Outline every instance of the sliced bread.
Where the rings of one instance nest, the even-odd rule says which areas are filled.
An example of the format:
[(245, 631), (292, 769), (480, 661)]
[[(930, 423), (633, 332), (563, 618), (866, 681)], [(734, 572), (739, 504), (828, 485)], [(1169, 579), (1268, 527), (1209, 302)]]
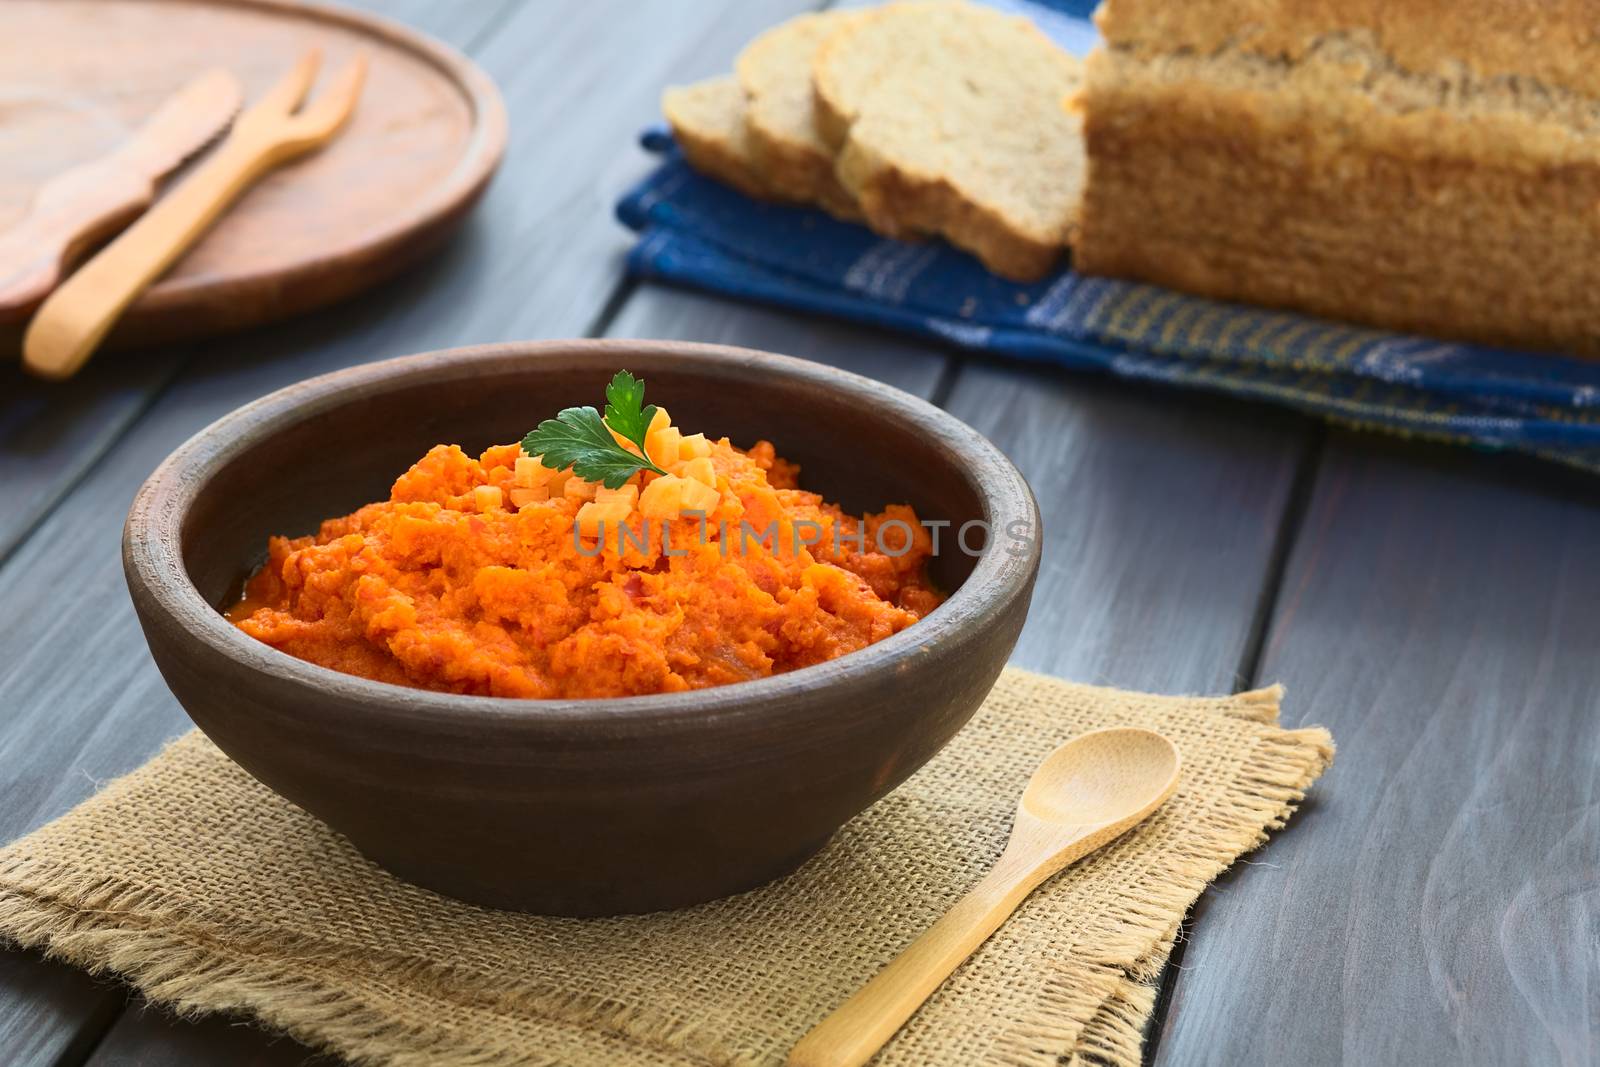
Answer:
[(734, 71), (745, 96), (750, 147), (759, 168), (772, 188), (791, 199), (817, 203), (837, 216), (851, 220), (861, 218), (853, 197), (842, 187), (835, 173), (834, 150), (817, 132), (812, 84), (812, 65), (817, 49), (829, 36), (867, 16), (864, 12), (843, 11), (799, 15), (759, 35), (739, 54)]
[(1017, 280), (1037, 280), (1054, 265), (1074, 232), (1085, 177), (1081, 119), (1061, 107), (1062, 99), (1078, 90), (1082, 66), (1026, 19), (960, 0), (921, 0), (887, 5), (829, 35), (817, 49), (812, 68), (817, 130), (825, 143), (838, 146), (836, 173), (875, 230), (896, 236), (936, 233), (977, 255), (992, 271)]
[(771, 198), (775, 194), (763, 177), (753, 157), (747, 129), (745, 95), (734, 77), (722, 76), (684, 86), (669, 87), (662, 96), (662, 109), (688, 162), (697, 170), (758, 198)]

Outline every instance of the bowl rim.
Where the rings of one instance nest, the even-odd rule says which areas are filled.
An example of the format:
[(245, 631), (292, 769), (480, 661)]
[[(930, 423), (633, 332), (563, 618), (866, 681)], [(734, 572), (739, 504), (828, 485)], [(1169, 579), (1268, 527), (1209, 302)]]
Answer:
[[(401, 710), (407, 719), (454, 726), (534, 721), (540, 725), (702, 729), (750, 714), (766, 714), (763, 705), (806, 690), (828, 687), (903, 667), (909, 656), (930, 654), (995, 621), (1018, 596), (1026, 594), (1039, 565), (1042, 543), (1038, 506), (1030, 487), (1012, 462), (987, 438), (943, 409), (885, 383), (816, 362), (737, 346), (669, 340), (599, 338), (508, 342), (443, 349), (367, 363), (313, 377), (279, 389), (231, 411), (189, 437), (162, 461), (137, 492), (123, 530), (124, 565), (130, 592), (164, 614), (191, 639), (244, 668), (341, 699), (346, 706), (368, 708), (390, 723)], [(283, 429), (348, 403), (354, 396), (433, 377), (453, 380), (476, 367), (578, 355), (604, 367), (604, 359), (633, 355), (755, 365), (764, 373), (850, 392), (879, 406), (886, 416), (911, 424), (947, 453), (973, 490), (991, 532), (969, 575), (947, 600), (914, 625), (869, 646), (823, 663), (748, 681), (681, 692), (596, 698), (515, 698), (441, 692), (367, 679), (301, 660), (244, 634), (198, 591), (182, 559), (182, 529), (192, 503), (225, 465)], [(1019, 516), (1030, 524), (1031, 538), (1024, 554), (1007, 553), (996, 531)]]

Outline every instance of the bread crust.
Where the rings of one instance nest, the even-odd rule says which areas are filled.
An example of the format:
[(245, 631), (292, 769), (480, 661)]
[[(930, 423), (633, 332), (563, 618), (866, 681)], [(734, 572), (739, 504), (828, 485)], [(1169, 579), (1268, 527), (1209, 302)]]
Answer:
[[(1061, 258), (1065, 247), (1062, 239), (1040, 240), (1018, 231), (1004, 217), (969, 198), (946, 179), (876, 160), (869, 152), (854, 142), (848, 143), (839, 160), (840, 173), (856, 193), (862, 211), (877, 232), (897, 239), (915, 241), (938, 235), (973, 253), (990, 271), (1012, 280), (1027, 282), (1042, 278)], [(915, 219), (922, 225), (914, 227), (904, 221)]]
[(1296, 63), (1321, 39), (1331, 33), (1359, 31), (1397, 65), (1420, 74), (1450, 77), (1462, 69), (1478, 77), (1516, 76), (1600, 98), (1600, 0), (1179, 0), (1104, 0), (1094, 18), (1107, 45), (1145, 55), (1188, 50), (1208, 55), (1226, 48)]

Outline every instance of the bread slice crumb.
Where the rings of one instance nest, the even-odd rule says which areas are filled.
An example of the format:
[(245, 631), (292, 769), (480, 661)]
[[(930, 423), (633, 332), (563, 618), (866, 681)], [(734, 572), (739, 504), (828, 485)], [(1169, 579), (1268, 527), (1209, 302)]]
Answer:
[(799, 15), (759, 35), (739, 54), (734, 71), (746, 98), (746, 117), (750, 146), (757, 165), (771, 187), (791, 199), (819, 204), (837, 217), (856, 222), (862, 217), (854, 198), (840, 183), (835, 172), (835, 150), (817, 133), (811, 68), (817, 49), (828, 37), (869, 15), (858, 10)]
[(722, 76), (684, 86), (670, 87), (662, 94), (662, 109), (678, 143), (692, 167), (753, 197), (767, 199), (778, 197), (756, 165), (747, 130), (745, 94), (733, 76)]
[(830, 34), (816, 50), (812, 71), (817, 131), (824, 143), (838, 146), (836, 173), (842, 185), (856, 197), (870, 226), (893, 237), (935, 233), (974, 253), (990, 270), (1016, 280), (1037, 280), (1054, 266), (1075, 230), (1085, 174), (1081, 119), (1059, 105), (1082, 82), (1080, 61), (1058, 47), (1025, 17), (1008, 15), (962, 0), (916, 0), (886, 5)]

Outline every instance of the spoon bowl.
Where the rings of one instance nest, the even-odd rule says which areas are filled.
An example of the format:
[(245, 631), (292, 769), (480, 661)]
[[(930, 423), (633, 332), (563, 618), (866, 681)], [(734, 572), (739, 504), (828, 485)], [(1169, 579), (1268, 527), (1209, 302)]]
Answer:
[(1176, 785), (1181, 761), (1176, 747), (1164, 736), (1151, 730), (1117, 727), (1084, 733), (1057, 748), (1042, 762), (1030, 780), (1019, 803), (1018, 817), (1067, 828), (1120, 827), (1112, 837), (1142, 820), (1169, 796)]

